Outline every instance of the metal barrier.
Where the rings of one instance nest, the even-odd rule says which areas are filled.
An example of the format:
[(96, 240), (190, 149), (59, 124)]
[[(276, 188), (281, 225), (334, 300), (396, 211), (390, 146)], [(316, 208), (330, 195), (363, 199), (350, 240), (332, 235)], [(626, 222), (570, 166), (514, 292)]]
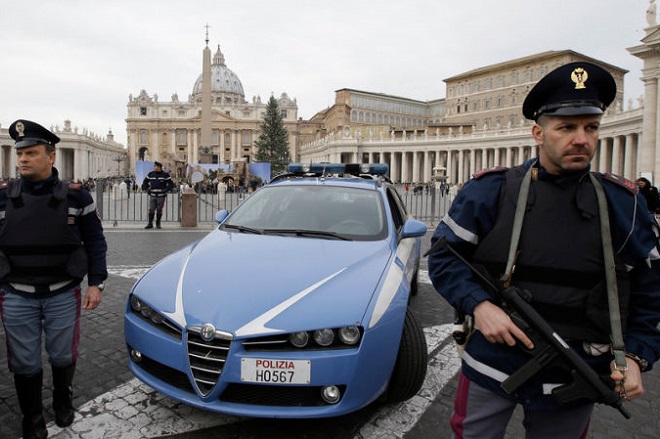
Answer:
[[(103, 190), (103, 186), (99, 185), (93, 193), (98, 209), (103, 220), (115, 223), (128, 222), (148, 222), (149, 195), (139, 191), (134, 191), (129, 194), (125, 191), (109, 190)], [(214, 223), (217, 211), (223, 209), (232, 210), (249, 195), (245, 193), (227, 193), (222, 194), (212, 193), (203, 193), (197, 194), (197, 222), (202, 223)], [(182, 213), (181, 193), (176, 192), (167, 194), (161, 222), (166, 223), (181, 223)]]
[[(129, 194), (114, 189), (104, 190), (104, 185), (98, 185), (92, 194), (96, 201), (97, 207), (103, 220), (118, 224), (122, 222), (148, 222), (148, 216), (149, 198), (147, 194), (139, 191), (134, 191)], [(409, 214), (414, 218), (435, 225), (444, 217), (451, 204), (453, 196), (436, 191), (405, 191), (404, 187), (397, 184), (396, 188), (400, 195)], [(244, 192), (226, 192), (221, 194), (215, 193), (197, 193), (197, 222), (201, 224), (215, 224), (215, 216), (218, 210), (225, 209), (231, 211), (250, 195)], [(181, 207), (181, 193), (168, 193), (164, 207), (161, 222), (166, 223), (181, 223), (182, 216)]]

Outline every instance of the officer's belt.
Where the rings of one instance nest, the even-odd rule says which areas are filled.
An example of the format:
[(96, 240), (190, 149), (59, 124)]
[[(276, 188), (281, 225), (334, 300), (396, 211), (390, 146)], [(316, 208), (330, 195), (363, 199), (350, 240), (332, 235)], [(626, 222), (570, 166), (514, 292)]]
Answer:
[[(12, 287), (19, 291), (29, 293), (37, 293), (37, 287), (33, 285), (16, 283), (9, 283)], [(66, 286), (72, 282), (72, 280), (68, 280), (66, 281), (59, 282), (48, 285), (40, 286), (39, 290), (46, 289), (50, 292), (53, 292)]]

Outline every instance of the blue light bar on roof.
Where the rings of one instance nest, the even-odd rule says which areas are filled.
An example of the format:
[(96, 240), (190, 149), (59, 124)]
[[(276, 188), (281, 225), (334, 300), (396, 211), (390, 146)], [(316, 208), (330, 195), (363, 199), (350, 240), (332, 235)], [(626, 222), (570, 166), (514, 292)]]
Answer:
[(325, 163), (290, 163), (287, 170), (291, 173), (304, 173), (327, 174), (342, 174), (346, 173), (354, 175), (364, 174), (377, 175), (383, 175), (388, 173), (389, 169), (388, 165), (380, 163), (372, 164), (365, 163), (361, 164), (326, 163)]

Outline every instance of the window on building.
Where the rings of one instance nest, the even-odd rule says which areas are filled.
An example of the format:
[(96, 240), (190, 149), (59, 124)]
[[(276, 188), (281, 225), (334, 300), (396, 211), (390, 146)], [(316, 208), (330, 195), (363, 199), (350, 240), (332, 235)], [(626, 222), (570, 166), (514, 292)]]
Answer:
[(243, 142), (241, 142), (245, 145), (246, 144), (250, 144), (250, 132), (248, 131), (244, 131), (243, 134)]
[(486, 100), (484, 104), (484, 108), (485, 110), (489, 110), (491, 106), (491, 102), (490, 100)]
[(281, 117), (284, 119), (288, 118), (287, 117), (287, 110), (281, 110), (280, 113)]
[(230, 145), (231, 143), (231, 133), (227, 132), (226, 131), (224, 139), (225, 145)]
[(180, 145), (186, 145), (186, 132), (182, 130), (177, 132), (177, 144)]
[(213, 145), (217, 145), (219, 144), (218, 140), (218, 133), (215, 131), (213, 131), (211, 135), (211, 144)]
[(142, 145), (147, 145), (148, 143), (148, 134), (146, 130), (142, 130), (141, 132), (140, 130), (140, 135), (139, 137), (141, 146)]
[(147, 114), (147, 108), (145, 107), (140, 107), (140, 115), (142, 116), (146, 116)]

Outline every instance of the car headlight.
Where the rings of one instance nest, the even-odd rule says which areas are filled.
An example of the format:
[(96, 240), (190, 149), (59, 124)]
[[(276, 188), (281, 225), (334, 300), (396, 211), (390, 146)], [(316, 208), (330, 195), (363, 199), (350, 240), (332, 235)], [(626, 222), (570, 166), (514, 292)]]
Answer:
[(294, 346), (298, 348), (302, 348), (306, 346), (308, 344), (309, 340), (309, 335), (306, 331), (303, 331), (299, 332), (293, 333), (289, 335), (289, 342)]
[(143, 305), (142, 304), (140, 311), (141, 314), (146, 318), (150, 318), (152, 314), (152, 310), (150, 307)]
[(133, 311), (138, 312), (140, 311), (142, 305), (140, 300), (134, 295), (131, 295), (130, 300), (130, 304)]
[(323, 346), (328, 346), (332, 344), (335, 337), (333, 329), (323, 329), (314, 331), (313, 336), (314, 340), (318, 345)]
[(340, 328), (338, 332), (340, 341), (348, 345), (355, 345), (359, 342), (361, 335), (359, 328), (356, 326), (350, 326), (346, 327)]

